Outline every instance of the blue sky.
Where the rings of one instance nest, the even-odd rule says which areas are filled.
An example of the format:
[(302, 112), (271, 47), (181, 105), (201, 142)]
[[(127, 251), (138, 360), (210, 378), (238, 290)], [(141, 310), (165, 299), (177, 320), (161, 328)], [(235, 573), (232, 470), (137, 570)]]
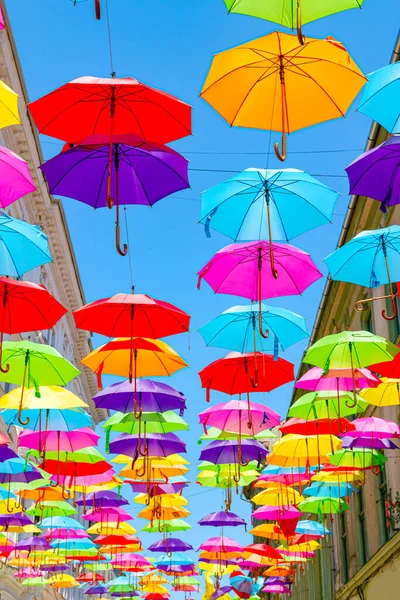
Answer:
[[(167, 340), (188, 360), (191, 366), (166, 382), (185, 392), (188, 399), (187, 418), (192, 429), (185, 439), (188, 443), (188, 456), (193, 465), (190, 480), (195, 481), (195, 468), (200, 448), (194, 440), (202, 431), (196, 414), (207, 407), (197, 372), (208, 363), (225, 354), (223, 350), (206, 348), (196, 329), (231, 305), (243, 303), (243, 299), (214, 294), (206, 284), (198, 292), (196, 273), (218, 249), (231, 241), (214, 231), (208, 240), (198, 223), (201, 191), (230, 177), (228, 171), (239, 171), (249, 167), (280, 168), (274, 155), (266, 156), (279, 136), (261, 131), (230, 128), (198, 95), (214, 53), (276, 30), (274, 25), (264, 21), (237, 15), (227, 16), (223, 0), (109, 0), (114, 67), (118, 76), (133, 76), (147, 84), (166, 90), (193, 105), (193, 135), (176, 143), (174, 147), (189, 158), (191, 189), (161, 201), (152, 208), (128, 207), (128, 216), (133, 275), (136, 290), (176, 304), (193, 315), (189, 350), (187, 334)], [(99, 23), (94, 18), (92, 0), (73, 6), (70, 0), (5, 0), (31, 101), (70, 80), (84, 75), (109, 76), (111, 71), (105, 17)], [(342, 194), (335, 209), (333, 223), (297, 238), (293, 243), (311, 254), (319, 268), (326, 274), (322, 259), (334, 250), (348, 202), (348, 184), (343, 170), (364, 148), (370, 125), (369, 118), (354, 112), (354, 106), (346, 118), (312, 128), (288, 137), (288, 158), (284, 166), (306, 170)], [(114, 248), (113, 215), (105, 209), (97, 211), (68, 198), (64, 203), (86, 296), (88, 301), (130, 289), (128, 259), (119, 257)], [(399, 0), (365, 0), (364, 9), (350, 11), (307, 25), (306, 35), (317, 37), (332, 35), (343, 42), (362, 70), (367, 74), (388, 63), (397, 36), (400, 11)], [(204, 514), (221, 507), (221, 493), (200, 488), (193, 483), (186, 494), (190, 501), (192, 532), (185, 537), (196, 547), (216, 531), (194, 525)], [(301, 297), (284, 298), (269, 303), (288, 308), (305, 316), (311, 331), (324, 283), (321, 279)], [(292, 386), (287, 385), (262, 399), (284, 416), (290, 399)], [(49, 158), (61, 150), (61, 143), (45, 138), (42, 146), (45, 157)], [(285, 352), (285, 357), (298, 365), (306, 344), (300, 343)], [(243, 515), (249, 515), (248, 505), (236, 499), (234, 508)], [(233, 531), (239, 541), (250, 544), (250, 536)], [(212, 401), (223, 401), (223, 395), (213, 394)]]

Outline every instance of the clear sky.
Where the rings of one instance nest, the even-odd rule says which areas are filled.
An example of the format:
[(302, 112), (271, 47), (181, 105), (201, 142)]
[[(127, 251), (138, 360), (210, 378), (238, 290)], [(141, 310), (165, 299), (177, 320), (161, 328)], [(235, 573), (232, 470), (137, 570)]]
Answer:
[[(189, 350), (187, 334), (167, 340), (189, 361), (191, 367), (174, 376), (167, 382), (184, 392), (188, 399), (187, 417), (191, 433), (183, 436), (188, 443), (188, 456), (193, 465), (190, 478), (193, 483), (186, 494), (190, 501), (192, 532), (185, 537), (196, 547), (216, 531), (194, 525), (204, 514), (221, 508), (221, 493), (194, 485), (199, 448), (195, 440), (203, 431), (198, 425), (197, 413), (206, 408), (205, 397), (197, 373), (206, 364), (225, 354), (224, 350), (206, 348), (196, 329), (230, 306), (243, 303), (243, 299), (214, 294), (206, 284), (198, 292), (196, 273), (218, 249), (231, 241), (214, 231), (209, 240), (198, 223), (201, 191), (248, 167), (281, 168), (274, 155), (266, 156), (280, 136), (261, 131), (231, 128), (198, 96), (214, 53), (276, 30), (273, 24), (245, 16), (227, 15), (223, 0), (109, 0), (114, 66), (117, 76), (131, 76), (176, 95), (193, 106), (193, 135), (176, 143), (174, 147), (190, 159), (191, 189), (161, 201), (152, 208), (129, 207), (128, 216), (133, 275), (136, 290), (176, 304), (192, 315)], [(99, 23), (94, 18), (92, 0), (73, 6), (70, 0), (5, 0), (30, 97), (34, 100), (69, 80), (86, 75), (108, 77), (111, 71), (105, 16)], [(322, 259), (334, 250), (348, 202), (348, 183), (343, 169), (364, 149), (370, 125), (369, 118), (354, 112), (354, 106), (346, 118), (291, 135), (288, 141), (288, 158), (284, 166), (306, 170), (342, 194), (336, 206), (333, 223), (304, 235), (292, 242), (311, 254), (319, 268), (326, 274)], [(130, 290), (128, 259), (118, 256), (114, 247), (113, 215), (106, 209), (95, 211), (73, 200), (65, 199), (64, 204), (87, 301)], [(389, 62), (400, 24), (400, 0), (365, 0), (363, 9), (349, 11), (305, 26), (305, 34), (316, 37), (332, 35), (341, 40), (364, 72), (368, 74)], [(311, 331), (324, 283), (321, 279), (301, 297), (284, 298), (269, 303), (288, 308), (306, 317)], [(293, 386), (287, 385), (262, 399), (281, 414), (285, 415)], [(285, 358), (299, 364), (306, 343), (300, 343), (285, 352)], [(61, 150), (61, 143), (43, 138), (43, 152), (48, 159)], [(248, 504), (235, 500), (234, 510), (244, 515), (249, 515)], [(250, 543), (250, 537), (234, 531), (232, 536), (244, 543)], [(223, 401), (223, 395), (213, 394), (212, 401)]]

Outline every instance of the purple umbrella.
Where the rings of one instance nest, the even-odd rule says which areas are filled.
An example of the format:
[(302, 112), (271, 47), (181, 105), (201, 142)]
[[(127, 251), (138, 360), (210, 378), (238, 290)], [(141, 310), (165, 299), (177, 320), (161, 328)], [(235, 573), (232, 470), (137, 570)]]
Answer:
[(85, 594), (83, 595), (99, 594), (99, 595), (107, 593), (107, 588), (101, 585), (95, 585), (97, 586), (92, 586), (88, 588), (83, 592)]
[(53, 572), (63, 572), (68, 570), (70, 566), (61, 564), (59, 565), (42, 565), (41, 568), (42, 571)]
[(116, 212), (116, 236), (117, 248), (123, 256), (128, 250), (121, 250), (119, 243), (119, 205), (134, 204), (151, 206), (166, 196), (189, 187), (188, 176), (188, 160), (169, 147), (144, 140), (133, 134), (113, 136), (112, 157), (111, 191), (108, 187), (110, 180), (109, 166), (110, 152), (110, 136), (97, 134), (87, 138), (74, 147), (66, 146), (63, 152), (43, 164), (41, 168), (47, 180), (51, 192), (76, 199), (95, 208), (106, 207), (111, 208), (112, 202), (110, 195), (115, 200)]
[(198, 523), (200, 526), (204, 526), (223, 527), (230, 526), (234, 527), (242, 525), (246, 526), (246, 521), (234, 513), (230, 512), (221, 511), (219, 512), (211, 513), (203, 517)]
[(16, 473), (10, 474), (12, 473), (0, 473), (0, 484), (3, 485), (11, 483), (30, 483), (35, 480), (42, 479), (42, 475), (37, 471), (25, 471), (27, 472)]
[(212, 600), (218, 600), (220, 597), (233, 591), (233, 588), (230, 586), (222, 586), (212, 594)]
[(366, 448), (378, 450), (385, 449), (389, 449), (398, 450), (398, 447), (395, 443), (388, 439), (383, 439), (367, 437), (360, 435), (356, 437), (346, 436), (342, 438), (342, 447), (351, 449), (358, 448)]
[(3, 445), (4, 446), (0, 446), (0, 463), (4, 463), (3, 462), (13, 458), (18, 458), (18, 456), (12, 449), (7, 446)]
[(127, 598), (131, 598), (139, 596), (139, 594), (138, 593), (134, 591), (129, 591), (131, 592), (115, 592), (111, 593), (111, 596), (114, 597)]
[(27, 525), (32, 525), (33, 521), (27, 516), (21, 513), (16, 513), (11, 515), (0, 515), (0, 526), (2, 527), (4, 526), (6, 530), (10, 527), (21, 527)]
[(183, 552), (193, 550), (193, 546), (178, 538), (174, 538), (169, 538), (163, 539), (155, 542), (148, 547), (148, 550), (152, 552), (160, 552), (164, 553), (179, 552)]
[(50, 545), (47, 539), (40, 537), (29, 537), (16, 543), (16, 550), (25, 550), (29, 552), (37, 550), (44, 550), (49, 549)]
[(149, 482), (145, 481), (129, 481), (128, 483), (130, 484), (133, 492), (138, 493), (146, 492), (151, 497), (158, 496), (166, 494), (173, 494), (178, 493), (184, 489), (189, 483), (185, 481), (171, 482), (167, 483), (157, 483), (151, 482), (149, 487)]
[(95, 493), (90, 493), (84, 498), (79, 499), (76, 504), (80, 506), (90, 506), (98, 508), (113, 507), (118, 507), (129, 504), (127, 500), (114, 491), (100, 491)]
[[(186, 399), (182, 393), (177, 391), (167, 384), (146, 379), (136, 381), (136, 387), (137, 393), (143, 412), (157, 412), (161, 413), (171, 410), (180, 410), (180, 415), (182, 416), (186, 407)], [(123, 382), (115, 383), (100, 391), (95, 395), (93, 399), (97, 408), (102, 409), (108, 409), (126, 413), (134, 411), (134, 385), (127, 380)]]
[(400, 135), (393, 135), (379, 146), (364, 153), (346, 168), (350, 184), (350, 193), (362, 195), (375, 199), (381, 202), (380, 208), (382, 212), (386, 212), (387, 208), (400, 203)]
[(233, 440), (215, 441), (210, 443), (201, 451), (200, 458), (201, 461), (208, 461), (214, 464), (244, 464), (242, 461), (248, 462), (253, 461), (257, 461), (259, 467), (262, 461), (267, 456), (267, 450), (262, 444), (255, 440), (251, 439), (241, 439), (241, 441)]
[(110, 454), (121, 454), (135, 458), (140, 454), (144, 455), (147, 447), (148, 452), (148, 456), (158, 456), (165, 457), (174, 454), (186, 453), (186, 444), (181, 441), (175, 434), (171, 433), (166, 434), (148, 433), (145, 439), (141, 438), (137, 435), (122, 434), (110, 443)]

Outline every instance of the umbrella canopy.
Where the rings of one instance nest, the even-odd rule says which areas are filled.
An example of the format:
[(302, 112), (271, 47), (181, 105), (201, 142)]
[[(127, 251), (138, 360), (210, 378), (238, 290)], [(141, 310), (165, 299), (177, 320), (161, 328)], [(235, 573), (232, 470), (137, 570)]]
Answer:
[(138, 434), (144, 430), (149, 433), (158, 433), (160, 434), (169, 433), (180, 430), (187, 430), (189, 426), (181, 417), (172, 411), (165, 411), (164, 413), (152, 412), (154, 413), (143, 412), (140, 419), (136, 419), (134, 413), (126, 413), (118, 412), (111, 416), (103, 425), (106, 432), (115, 431), (131, 434)]
[[(262, 352), (241, 354), (237, 352), (231, 352), (222, 359), (218, 359), (199, 372), (202, 385), (207, 391), (207, 400), (211, 389), (223, 392), (231, 395), (254, 391), (261, 392), (269, 392), (278, 387), (294, 380), (294, 365), (282, 358), (275, 360), (273, 356), (261, 353)], [(272, 411), (270, 416), (278, 415)]]
[[(293, 344), (308, 337), (305, 319), (289, 310), (270, 306), (261, 303), (261, 315), (258, 307), (254, 305), (242, 306), (235, 306), (227, 310), (198, 330), (207, 345), (224, 348), (244, 353), (249, 352), (258, 348), (270, 352), (276, 352), (276, 348), (284, 350)], [(266, 339), (261, 336), (258, 325), (261, 316), (263, 330), (267, 330), (269, 334)]]
[(179, 531), (186, 531), (191, 529), (191, 525), (190, 525), (183, 520), (176, 518), (171, 519), (162, 521), (155, 519), (149, 524), (142, 528), (142, 531), (149, 533), (161, 533), (159, 532), (171, 533)]
[[(21, 124), (21, 121), (18, 108), (18, 94), (11, 89), (6, 83), (2, 81), (0, 87), (0, 129), (12, 125)], [(0, 10), (0, 30), (5, 28), (4, 18), (2, 13)]]
[(340, 435), (349, 431), (355, 431), (356, 427), (355, 424), (343, 418), (339, 419), (330, 418), (324, 419), (317, 419), (309, 421), (297, 418), (291, 418), (282, 425), (279, 428), (283, 435), (292, 434), (308, 436), (311, 435)]
[[(136, 393), (139, 398), (139, 402), (142, 408), (143, 412), (157, 412), (162, 413), (169, 410), (179, 410), (182, 414), (186, 407), (186, 399), (183, 394), (165, 383), (146, 379), (142, 379), (136, 382)], [(126, 413), (133, 412), (134, 406), (135, 386), (127, 381), (115, 383), (100, 391), (93, 398), (97, 408), (120, 411)]]
[(317, 514), (321, 515), (326, 514), (337, 514), (345, 510), (348, 510), (349, 508), (348, 504), (340, 498), (318, 496), (319, 497), (311, 497), (306, 499), (299, 503), (298, 508), (301, 512), (306, 513)]
[(220, 403), (207, 409), (199, 414), (200, 423), (203, 425), (205, 433), (207, 433), (206, 426), (214, 426), (221, 430), (234, 433), (245, 432), (254, 435), (264, 429), (268, 429), (274, 427), (280, 423), (280, 416), (273, 410), (261, 404), (255, 403), (248, 403), (244, 401), (236, 400), (231, 400), (230, 402)]
[(326, 373), (321, 367), (312, 367), (296, 382), (295, 387), (312, 391), (352, 391), (355, 384), (358, 391), (366, 388), (375, 388), (381, 383), (380, 379), (367, 369), (329, 369)]
[(349, 497), (356, 491), (352, 485), (344, 482), (340, 483), (333, 483), (317, 482), (313, 481), (312, 484), (303, 490), (303, 496), (324, 497), (330, 497), (334, 498)]
[[(135, 204), (151, 206), (159, 200), (171, 194), (189, 187), (188, 176), (188, 160), (169, 147), (147, 141), (130, 133), (113, 137), (112, 150), (112, 180), (114, 184), (111, 189), (112, 195), (120, 205)], [(67, 145), (64, 151), (44, 163), (40, 167), (46, 178), (51, 193), (76, 199), (95, 208), (107, 207), (107, 176), (110, 154), (109, 148), (110, 136), (96, 134), (85, 139), (74, 146)]]
[(308, 393), (303, 395), (291, 405), (288, 412), (288, 416), (305, 419), (305, 420), (342, 418), (351, 415), (364, 412), (369, 404), (358, 395), (356, 395), (356, 405), (353, 401), (353, 394), (349, 392), (336, 392), (332, 391), (326, 392), (322, 392)]
[(251, 168), (202, 193), (202, 201), (200, 222), (223, 233), (235, 241), (245, 241), (270, 239), (274, 241), (288, 241), (314, 228), (330, 222), (338, 194), (306, 173), (297, 169), (271, 170)]
[(201, 452), (199, 460), (206, 460), (216, 464), (228, 463), (234, 465), (243, 462), (255, 461), (260, 465), (262, 461), (267, 455), (267, 451), (264, 446), (255, 440), (247, 439), (243, 439), (240, 443), (231, 440), (210, 442)]
[(371, 369), (376, 372), (380, 375), (390, 378), (395, 379), (400, 378), (400, 354), (397, 354), (395, 357), (387, 361), (378, 363), (373, 365), (371, 365)]
[[(81, 399), (66, 388), (55, 386), (41, 386), (37, 389), (31, 388), (24, 390), (23, 404), (22, 405), (23, 410), (33, 410), (46, 409), (53, 410), (57, 409), (60, 410), (80, 408), (86, 408), (87, 404)], [(0, 409), (18, 409), (20, 403), (21, 389), (15, 388), (0, 398)]]
[[(0, 146), (0, 208), (4, 209), (18, 199), (36, 190), (34, 183), (31, 176), (27, 162), (20, 157), (8, 148)], [(4, 82), (0, 87), (0, 105), (1, 103), (1, 96), (4, 91)]]
[[(81, 428), (90, 427), (92, 423), (90, 415), (80, 408), (68, 409), (63, 410), (57, 409), (24, 409), (24, 403), (22, 400), (22, 406), (25, 416), (29, 417), (29, 427), (30, 431), (39, 431), (44, 432), (45, 430), (66, 432)], [(18, 419), (19, 409), (6, 409), (1, 412), (1, 416), (9, 426), (21, 426)], [(18, 392), (18, 398), (21, 402), (21, 388), (17, 388), (13, 391)], [(26, 390), (28, 394), (34, 392), (35, 388), (31, 388)], [(17, 392), (12, 399), (16, 399)], [(24, 390), (24, 398), (25, 396), (25, 388)]]
[(400, 65), (395, 62), (368, 75), (368, 80), (366, 84), (359, 104), (358, 111), (368, 116), (379, 123), (388, 131), (392, 133), (400, 133), (400, 115), (397, 107), (395, 103), (397, 96), (400, 77)]
[(193, 546), (184, 541), (177, 538), (170, 538), (166, 538), (155, 542), (148, 547), (148, 551), (155, 552), (169, 553), (176, 552), (184, 552), (188, 551), (193, 550)]
[(30, 431), (21, 432), (18, 439), (18, 446), (40, 451), (60, 451), (61, 448), (64, 453), (71, 453), (81, 449), (96, 446), (101, 437), (91, 429), (86, 427), (68, 432), (56, 431), (28, 432)]
[(77, 506), (90, 506), (100, 508), (105, 507), (111, 507), (127, 505), (128, 501), (122, 496), (118, 493), (110, 490), (101, 491), (87, 494), (82, 498), (76, 501)]
[(366, 79), (341, 43), (330, 36), (325, 40), (308, 38), (301, 44), (296, 36), (278, 32), (272, 33), (215, 55), (211, 67), (200, 95), (231, 125), (282, 132), (283, 144), (282, 152), (276, 151), (278, 158), (284, 161), (286, 154), (285, 134), (326, 121), (344, 116), (358, 93), (365, 83)]
[(395, 423), (386, 419), (379, 418), (372, 416), (374, 417), (359, 418), (354, 421), (355, 429), (345, 433), (347, 436), (355, 438), (358, 437), (368, 437), (373, 439), (392, 438), (400, 438), (400, 427)]
[(147, 446), (148, 456), (157, 456), (166, 457), (177, 453), (186, 452), (186, 444), (181, 441), (174, 433), (167, 434), (147, 434), (146, 438), (144, 439), (134, 435), (122, 434), (110, 443), (110, 452), (114, 454), (121, 453), (133, 457), (138, 457), (139, 453), (144, 453)]
[[(396, 379), (391, 379), (384, 377), (381, 384), (376, 389), (367, 389), (361, 392), (360, 396), (368, 403), (378, 407), (387, 406), (395, 406), (400, 404), (400, 380)], [(380, 368), (378, 364), (376, 368)], [(396, 358), (392, 361), (395, 362)]]
[(19, 277), (28, 271), (46, 263), (52, 262), (48, 241), (48, 237), (43, 233), (39, 227), (11, 217), (5, 213), (0, 211), (0, 274), (15, 277)]

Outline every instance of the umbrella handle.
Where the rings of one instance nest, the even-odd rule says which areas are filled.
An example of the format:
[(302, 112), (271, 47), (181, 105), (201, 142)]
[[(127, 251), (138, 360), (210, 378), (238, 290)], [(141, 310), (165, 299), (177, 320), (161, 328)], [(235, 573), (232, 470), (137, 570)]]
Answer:
[(283, 131), (282, 136), (282, 151), (280, 151), (278, 142), (275, 143), (274, 148), (276, 156), (281, 162), (284, 162), (286, 158), (286, 135)]
[(250, 378), (251, 384), (253, 388), (257, 388), (258, 386), (258, 369), (256, 368), (254, 373), (254, 377), (252, 376), (250, 376)]
[(300, 0), (297, 0), (297, 35), (300, 45), (304, 45), (304, 37), (302, 34), (302, 24), (301, 11)]
[[(259, 332), (262, 337), (262, 338), (267, 339), (269, 336), (269, 332), (268, 328), (264, 333), (263, 329), (262, 310), (262, 302), (260, 298), (259, 303)], [(273, 271), (273, 273), (277, 273), (277, 271)]]
[(19, 404), (18, 415), (18, 421), (21, 425), (25, 426), (29, 424), (31, 418), (27, 417), (25, 421), (22, 418), (22, 413), (23, 399), (25, 383), (27, 367), (27, 365), (29, 361), (29, 351), (27, 351), (25, 359), (25, 364), (24, 369), (23, 380), (21, 388), (21, 395)]
[(396, 294), (390, 294), (392, 309), (392, 315), (388, 316), (385, 309), (381, 311), (382, 316), (385, 320), (390, 321), (395, 319), (397, 315), (397, 307), (395, 299), (396, 295)]
[(380, 467), (378, 465), (374, 465), (373, 467), (372, 465), (371, 471), (374, 475), (378, 476), (380, 473)]
[(99, 20), (100, 20), (101, 16), (101, 9), (100, 0), (95, 0), (95, 11), (96, 19)]
[(120, 227), (118, 222), (117, 221), (116, 228), (116, 248), (118, 253), (122, 256), (126, 256), (127, 252), (128, 252), (128, 248), (127, 244), (124, 243), (122, 248), (121, 249), (120, 240)]

